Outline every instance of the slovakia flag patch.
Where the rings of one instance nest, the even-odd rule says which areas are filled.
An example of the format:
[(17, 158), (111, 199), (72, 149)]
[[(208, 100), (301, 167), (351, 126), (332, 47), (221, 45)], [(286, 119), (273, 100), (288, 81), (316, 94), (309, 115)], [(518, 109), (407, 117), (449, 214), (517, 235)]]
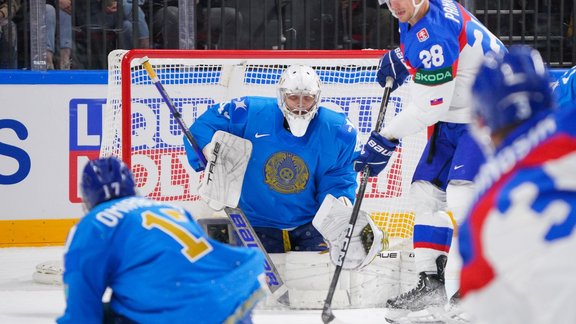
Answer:
[(438, 98), (430, 100), (430, 104), (431, 106), (435, 106), (439, 105), (443, 103), (443, 98)]
[(429, 37), (429, 35), (426, 29), (427, 28), (423, 28), (417, 32), (417, 37), (420, 43), (428, 39)]

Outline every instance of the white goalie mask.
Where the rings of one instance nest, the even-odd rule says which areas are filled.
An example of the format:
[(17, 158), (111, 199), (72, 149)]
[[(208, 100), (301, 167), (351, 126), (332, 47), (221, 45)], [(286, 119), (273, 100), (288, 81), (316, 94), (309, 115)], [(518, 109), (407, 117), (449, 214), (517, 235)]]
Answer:
[(278, 104), (289, 125), (291, 133), (297, 137), (301, 137), (305, 134), (309, 124), (316, 114), (318, 110), (318, 106), (320, 98), (320, 79), (316, 72), (308, 66), (302, 65), (292, 65), (283, 72), (278, 85)]

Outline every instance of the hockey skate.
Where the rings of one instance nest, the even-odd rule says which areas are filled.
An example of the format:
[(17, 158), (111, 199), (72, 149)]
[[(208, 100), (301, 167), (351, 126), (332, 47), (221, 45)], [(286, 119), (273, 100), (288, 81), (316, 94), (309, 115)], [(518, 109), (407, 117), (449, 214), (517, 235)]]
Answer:
[(471, 316), (465, 312), (460, 306), (461, 297), (458, 289), (453, 295), (450, 299), (448, 304), (445, 308), (445, 314), (443, 314), (444, 322), (447, 323), (468, 323), (472, 322)]
[(458, 290), (448, 301), (445, 289), (444, 268), (447, 260), (446, 256), (439, 256), (436, 261), (438, 270), (437, 274), (428, 274), (424, 272), (420, 273), (420, 278), (417, 287), (408, 292), (388, 301), (387, 306), (391, 311), (389, 316), (385, 318), (388, 323), (403, 324), (410, 324), (414, 323), (423, 324), (451, 324), (470, 323), (472, 318), (459, 307), (460, 299), (460, 295)]
[(437, 273), (433, 274), (422, 272), (419, 275), (419, 281), (416, 287), (409, 291), (387, 301), (386, 307), (392, 310), (419, 311), (431, 307), (443, 307), (448, 302), (445, 287), (444, 269), (447, 261), (447, 257), (443, 255), (436, 258)]
[(449, 305), (451, 306), (459, 304), (460, 302), (461, 297), (460, 296), (460, 292), (458, 289), (452, 296), (449, 301)]

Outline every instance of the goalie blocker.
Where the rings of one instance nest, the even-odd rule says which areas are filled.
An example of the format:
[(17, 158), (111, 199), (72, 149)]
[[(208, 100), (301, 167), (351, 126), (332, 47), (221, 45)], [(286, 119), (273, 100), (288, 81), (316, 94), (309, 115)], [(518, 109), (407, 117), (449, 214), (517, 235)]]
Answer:
[[(251, 155), (252, 149), (252, 143), (248, 140), (223, 131), (217, 131), (214, 135), (211, 142), (203, 149), (204, 156), (208, 159), (203, 179), (199, 187), (199, 196), (213, 209), (217, 211), (221, 210), (225, 207), (229, 207), (236, 208), (239, 201), (247, 165)], [(185, 139), (184, 143), (189, 146), (190, 144)]]

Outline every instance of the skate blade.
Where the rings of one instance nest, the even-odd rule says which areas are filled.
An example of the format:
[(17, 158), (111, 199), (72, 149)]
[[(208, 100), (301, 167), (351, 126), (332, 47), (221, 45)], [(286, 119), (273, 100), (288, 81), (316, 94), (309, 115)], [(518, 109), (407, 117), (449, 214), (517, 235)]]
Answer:
[(386, 313), (385, 320), (389, 323), (399, 323), (396, 321), (407, 316), (410, 312), (410, 311), (406, 309), (402, 309), (386, 308)]
[(388, 323), (401, 324), (444, 324), (445, 322), (442, 317), (437, 315), (444, 312), (444, 308), (439, 306), (437, 307), (430, 307), (419, 311), (409, 312), (403, 316), (392, 318), (385, 318)]

